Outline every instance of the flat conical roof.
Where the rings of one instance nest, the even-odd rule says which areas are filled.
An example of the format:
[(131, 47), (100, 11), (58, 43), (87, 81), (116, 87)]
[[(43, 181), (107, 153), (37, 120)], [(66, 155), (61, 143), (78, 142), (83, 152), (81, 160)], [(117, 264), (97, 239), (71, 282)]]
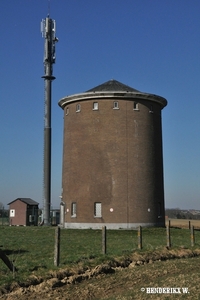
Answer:
[(137, 100), (142, 99), (144, 100), (156, 102), (160, 104), (162, 108), (166, 106), (167, 105), (167, 101), (165, 98), (152, 94), (141, 92), (135, 89), (116, 80), (112, 79), (85, 92), (84, 93), (76, 94), (64, 97), (65, 98), (60, 99), (59, 103), (58, 103), (60, 107), (64, 109), (64, 107), (70, 103), (79, 101), (92, 100), (115, 99), (128, 100), (126, 99), (133, 100)]
[(112, 79), (113, 80), (110, 80), (89, 90), (85, 92), (90, 92), (107, 91), (118, 91), (135, 92), (139, 92), (139, 91), (131, 87), (120, 82), (116, 80)]

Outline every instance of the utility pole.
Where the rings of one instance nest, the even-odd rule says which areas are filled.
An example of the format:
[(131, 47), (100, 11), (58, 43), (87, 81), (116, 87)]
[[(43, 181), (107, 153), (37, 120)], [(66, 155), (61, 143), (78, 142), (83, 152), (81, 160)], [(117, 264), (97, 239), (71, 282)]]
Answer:
[(43, 176), (43, 221), (44, 225), (49, 226), (50, 224), (50, 218), (51, 196), (51, 83), (55, 78), (53, 75), (53, 65), (55, 62), (55, 44), (58, 40), (55, 35), (55, 29), (56, 25), (55, 20), (52, 20), (49, 16), (41, 21), (41, 31), (44, 38), (44, 71), (45, 75), (41, 77), (44, 78), (45, 88), (44, 118), (44, 153)]

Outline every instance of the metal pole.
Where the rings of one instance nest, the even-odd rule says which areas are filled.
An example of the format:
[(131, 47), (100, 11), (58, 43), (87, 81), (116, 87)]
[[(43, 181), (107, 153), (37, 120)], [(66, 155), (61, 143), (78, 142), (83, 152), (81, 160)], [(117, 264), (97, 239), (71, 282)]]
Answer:
[(45, 101), (44, 124), (44, 157), (43, 174), (44, 178), (43, 189), (43, 195), (44, 199), (43, 208), (43, 219), (44, 225), (50, 225), (50, 218), (51, 196), (51, 83), (56, 77), (52, 76), (53, 72), (52, 64), (55, 63), (55, 42), (59, 41), (55, 36), (55, 21), (48, 17), (42, 21), (42, 32), (45, 39), (44, 54), (44, 65), (45, 75), (41, 78), (44, 78), (45, 82)]
[(44, 213), (44, 225), (50, 225), (50, 216), (51, 196), (51, 80), (45, 78), (45, 108), (44, 123), (45, 121), (44, 130)]

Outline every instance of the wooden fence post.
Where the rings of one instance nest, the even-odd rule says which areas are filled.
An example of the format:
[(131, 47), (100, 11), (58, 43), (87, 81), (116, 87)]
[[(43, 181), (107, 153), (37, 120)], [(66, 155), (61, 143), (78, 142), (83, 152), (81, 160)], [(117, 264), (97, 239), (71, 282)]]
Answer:
[(170, 229), (171, 226), (171, 222), (172, 221), (168, 220), (168, 225)]
[(54, 264), (55, 266), (59, 266), (60, 260), (60, 227), (57, 227), (55, 231), (55, 239), (54, 254)]
[(106, 226), (103, 226), (102, 229), (102, 253), (105, 254), (106, 254)]
[(138, 249), (142, 249), (142, 228), (140, 225), (138, 228)]
[(169, 225), (167, 225), (166, 229), (167, 243), (167, 247), (171, 248), (169, 247), (171, 247), (171, 243), (170, 230), (170, 222), (169, 220)]
[(195, 226), (191, 225), (191, 246), (193, 247), (195, 243), (194, 229), (194, 227)]
[(6, 255), (3, 250), (0, 249), (0, 257), (10, 270), (11, 271), (13, 271), (13, 275), (17, 270), (17, 269), (9, 259)]

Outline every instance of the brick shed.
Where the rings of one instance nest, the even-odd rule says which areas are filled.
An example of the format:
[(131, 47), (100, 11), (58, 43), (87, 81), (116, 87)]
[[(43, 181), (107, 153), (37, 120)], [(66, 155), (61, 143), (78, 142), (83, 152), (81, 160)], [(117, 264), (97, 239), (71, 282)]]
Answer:
[(140, 226), (165, 226), (163, 167), (162, 138), (162, 110), (167, 104), (166, 99), (157, 95), (141, 92), (115, 80), (111, 80), (81, 94), (76, 94), (62, 98), (58, 103), (64, 112), (63, 168), (62, 181), (62, 199), (64, 206), (64, 228), (101, 228), (104, 224), (108, 229), (133, 228)]
[(18, 198), (12, 201), (13, 202), (8, 203), (9, 207), (9, 211), (10, 225), (15, 225), (19, 226), (20, 225), (27, 226), (34, 225), (38, 225), (38, 207), (39, 203), (29, 198)]

